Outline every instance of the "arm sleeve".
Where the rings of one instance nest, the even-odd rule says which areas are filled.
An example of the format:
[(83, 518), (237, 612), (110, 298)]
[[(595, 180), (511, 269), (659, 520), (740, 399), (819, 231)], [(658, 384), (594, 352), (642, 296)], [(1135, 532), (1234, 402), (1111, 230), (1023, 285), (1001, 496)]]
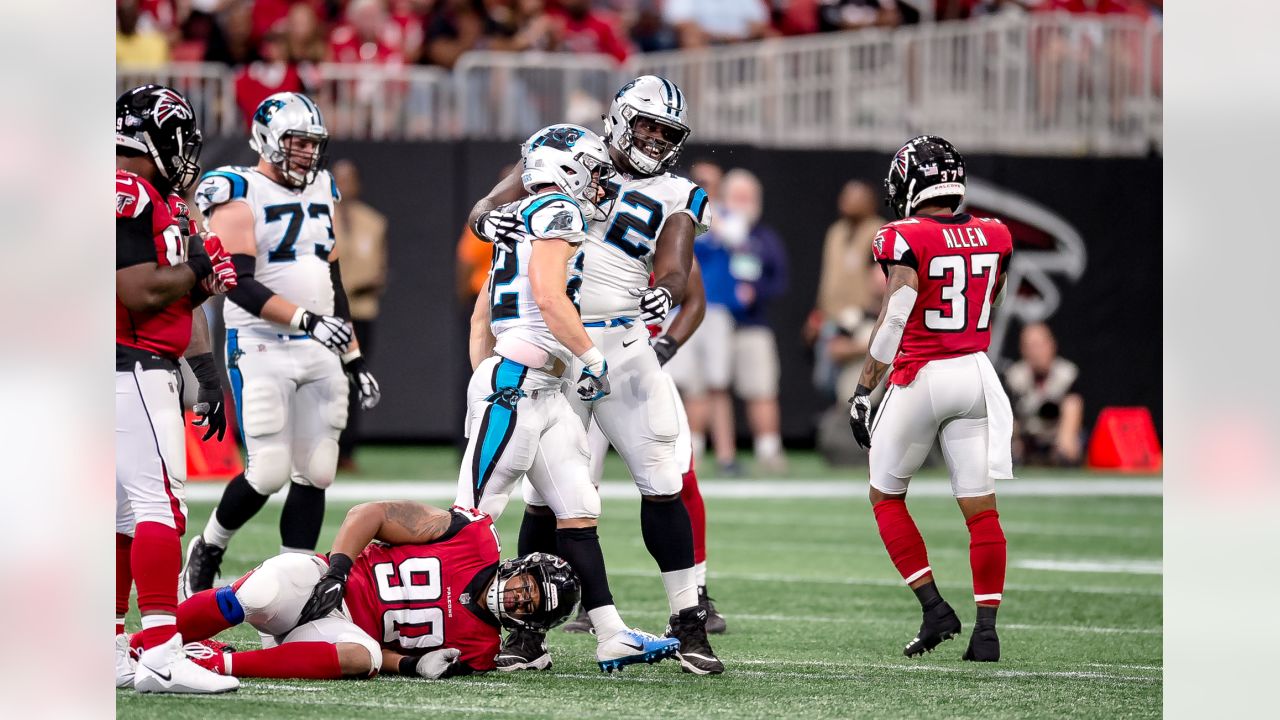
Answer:
[(339, 264), (341, 260), (335, 260), (330, 263), (330, 272), (334, 295), (334, 311), (336, 316), (347, 321), (351, 321), (351, 315), (349, 305), (349, 301), (342, 282), (340, 268)]
[(907, 321), (917, 299), (917, 290), (905, 285), (896, 290), (887, 301), (885, 319), (870, 344), (869, 355), (877, 361), (886, 364), (892, 363), (897, 354)]
[(237, 286), (227, 293), (227, 298), (255, 316), (260, 316), (263, 306), (275, 294), (253, 277), (256, 266), (256, 258), (246, 254), (237, 253), (230, 256), (237, 273)]
[(149, 209), (139, 217), (117, 217), (116, 222), (117, 253), (116, 270), (145, 263), (157, 263), (155, 242), (152, 232), (152, 223)]

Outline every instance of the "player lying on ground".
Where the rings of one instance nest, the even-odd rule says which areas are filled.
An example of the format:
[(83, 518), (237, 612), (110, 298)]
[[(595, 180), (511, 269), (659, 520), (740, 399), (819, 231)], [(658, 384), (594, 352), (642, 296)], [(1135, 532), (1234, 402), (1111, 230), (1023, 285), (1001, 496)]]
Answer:
[[(956, 212), (964, 196), (966, 175), (963, 157), (948, 141), (928, 134), (912, 139), (895, 154), (886, 182), (887, 200), (901, 219), (885, 225), (873, 241), (873, 255), (886, 271), (889, 284), (851, 407), (851, 427), (859, 445), (870, 449), (870, 498), (881, 537), (894, 564), (921, 603), (924, 622), (903, 653), (917, 656), (961, 632), (961, 622), (937, 590), (922, 538), (904, 502), (909, 483), (939, 436), (953, 490), (967, 525), (977, 619), (964, 660), (995, 661), (1001, 656), (995, 617), (1002, 598), (1006, 564), (1006, 543), (996, 508), (995, 480), (1012, 477), (1011, 447), (1012, 411), (999, 379), (987, 356), (992, 310), (999, 305), (1012, 252), (1011, 234), (1000, 221)], [(872, 420), (869, 396), (892, 364), (888, 390)]]
[[(501, 513), (518, 482), (525, 474), (547, 499), (552, 527), (552, 550), (567, 560), (583, 580), (583, 606), (598, 627), (596, 659), (606, 672), (637, 662), (656, 662), (678, 651), (678, 641), (627, 628), (613, 603), (596, 528), (601, 500), (589, 477), (587, 440), (583, 423), (572, 410), (562, 388), (567, 370), (575, 357), (581, 360), (574, 395), (592, 401), (610, 393), (608, 363), (584, 330), (577, 307), (588, 215), (605, 217), (603, 183), (613, 172), (602, 140), (584, 128), (566, 127), (528, 151), (521, 180), (532, 195), (503, 208), (519, 221), (510, 244), (495, 247), (489, 294), (478, 297), (472, 320), (481, 339), (496, 338), (472, 355), (474, 372), (468, 388), (467, 447), (460, 472), (456, 504), (473, 506), (495, 515)], [(500, 670), (547, 669), (552, 664), (540, 631), (532, 628), (512, 632), (497, 661)], [(512, 638), (537, 638), (537, 647), (521, 645), (520, 653), (508, 653)]]
[[(685, 300), (692, 266), (694, 236), (708, 229), (711, 214), (706, 192), (692, 182), (669, 172), (690, 133), (684, 95), (671, 81), (652, 75), (636, 78), (617, 92), (604, 119), (606, 142), (618, 178), (608, 186), (617, 199), (602, 222), (588, 228), (581, 296), (582, 317), (591, 341), (609, 358), (615, 392), (600, 399), (572, 398), (570, 403), (585, 427), (594, 421), (623, 459), (642, 496), (640, 521), (644, 544), (658, 566), (668, 601), (670, 635), (680, 640), (682, 669), (699, 674), (720, 674), (724, 668), (706, 637), (707, 609), (698, 602), (693, 533), (687, 508), (681, 499), (683, 469), (675, 462), (678, 402), (649, 343), (645, 324), (660, 324), (672, 308)], [(503, 180), (473, 208), (470, 219), (479, 236), (495, 241), (500, 228), (510, 223), (510, 214), (499, 207), (526, 194), (515, 174)], [(541, 502), (528, 505), (521, 528), (521, 549), (547, 551), (555, 546), (555, 522), (537, 507)], [(504, 645), (504, 653), (516, 665), (542, 651), (543, 638), (514, 635)], [(565, 126), (552, 126), (534, 134), (524, 146), (526, 152)]]
[(460, 508), (445, 510), (410, 501), (386, 501), (361, 504), (349, 511), (337, 534), (328, 557), (288, 552), (267, 560), (231, 585), (198, 593), (178, 606), (178, 629), (189, 641), (208, 638), (246, 621), (261, 633), (263, 649), (238, 651), (214, 640), (188, 649), (199, 664), (215, 672), (240, 677), (321, 679), (368, 678), (380, 672), (437, 679), (492, 670), (500, 641), (500, 627), (550, 629), (571, 615), (580, 597), (578, 578), (561, 558), (534, 554), (499, 563), (499, 542), (490, 517)]

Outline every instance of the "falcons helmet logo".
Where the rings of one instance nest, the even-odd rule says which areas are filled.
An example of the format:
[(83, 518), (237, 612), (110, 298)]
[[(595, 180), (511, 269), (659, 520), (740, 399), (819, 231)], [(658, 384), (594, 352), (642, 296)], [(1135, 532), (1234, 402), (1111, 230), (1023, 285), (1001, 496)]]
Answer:
[(156, 103), (153, 109), (153, 116), (157, 125), (163, 126), (170, 118), (189, 119), (193, 118), (193, 113), (191, 107), (182, 97), (172, 90), (166, 88), (156, 92)]

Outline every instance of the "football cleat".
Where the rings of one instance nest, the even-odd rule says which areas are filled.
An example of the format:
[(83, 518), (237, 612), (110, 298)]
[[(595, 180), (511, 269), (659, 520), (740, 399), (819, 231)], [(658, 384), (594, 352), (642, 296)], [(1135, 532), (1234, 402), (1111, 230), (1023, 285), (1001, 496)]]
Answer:
[(563, 625), (563, 631), (571, 633), (591, 633), (594, 628), (589, 616), (585, 609), (580, 607), (577, 616)]
[(169, 641), (142, 652), (137, 663), (134, 687), (139, 693), (176, 693), (207, 694), (222, 693), (236, 690), (240, 686), (237, 678), (217, 674), (196, 664), (186, 655), (180, 634), (175, 634)]
[(713, 599), (708, 596), (706, 586), (698, 586), (698, 603), (707, 610), (706, 632), (709, 634), (721, 634), (726, 632), (727, 626), (725, 619), (718, 612), (715, 606)]
[(666, 635), (680, 640), (680, 650), (677, 654), (683, 671), (700, 675), (724, 673), (724, 665), (716, 656), (710, 645), (707, 635), (708, 612), (706, 606), (696, 605), (684, 609), (670, 617)]
[(678, 656), (681, 645), (678, 639), (660, 637), (634, 628), (619, 631), (607, 638), (599, 639), (596, 652), (598, 664), (602, 671), (610, 673), (631, 664), (644, 663), (651, 664), (673, 656)]
[(507, 634), (495, 659), (498, 671), (510, 672), (520, 670), (549, 670), (552, 665), (552, 659), (546, 647), (545, 633), (519, 629), (511, 631)]
[(133, 688), (136, 670), (136, 658), (130, 646), (129, 636), (125, 634), (117, 634), (115, 639), (116, 688)]
[(225, 549), (206, 543), (201, 535), (196, 535), (188, 545), (186, 563), (180, 577), (179, 590), (179, 600), (183, 601), (200, 592), (212, 588), (219, 572)]
[(922, 623), (916, 637), (904, 647), (904, 656), (911, 657), (922, 655), (926, 652), (930, 652), (941, 643), (959, 634), (962, 629), (961, 623), (954, 611), (948, 603), (942, 601), (930, 609), (924, 610)]
[(212, 638), (197, 642), (187, 643), (183, 649), (188, 658), (201, 667), (216, 673), (222, 674), (226, 663), (221, 656), (235, 652), (235, 647)]
[(962, 656), (962, 660), (980, 662), (998, 662), (1000, 657), (1000, 643), (994, 622), (987, 622), (981, 619), (976, 623), (970, 638), (969, 646)]

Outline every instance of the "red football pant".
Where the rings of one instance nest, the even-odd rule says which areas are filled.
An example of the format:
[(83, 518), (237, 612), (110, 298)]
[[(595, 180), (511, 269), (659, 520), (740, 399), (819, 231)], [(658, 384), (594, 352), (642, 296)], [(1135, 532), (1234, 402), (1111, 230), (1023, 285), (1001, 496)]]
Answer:
[(233, 626), (225, 617), (217, 601), (216, 594), (219, 588), (211, 588), (192, 596), (177, 607), (177, 629), (186, 642), (195, 642), (216, 636), (220, 632)]
[(902, 577), (908, 585), (920, 579), (931, 576), (926, 547), (917, 527), (909, 513), (904, 499), (886, 499), (875, 504), (873, 508), (880, 536), (892, 561)]
[(231, 653), (229, 673), (226, 667), (227, 656), (223, 655), (221, 672), (243, 678), (312, 679), (342, 679), (343, 675), (336, 645), (324, 642), (292, 642), (265, 649)]
[(128, 611), (129, 601), (133, 583), (131, 564), (131, 551), (133, 540), (131, 536), (121, 533), (116, 533), (116, 584), (115, 607), (116, 619), (115, 634), (122, 634), (124, 630), (124, 619)]
[(1007, 564), (1006, 539), (999, 521), (998, 512), (993, 509), (978, 513), (967, 520), (967, 524), (970, 535), (970, 557), (975, 601), (980, 605), (998, 606), (1001, 602)]
[(702, 563), (706, 561), (706, 514), (704, 501), (698, 486), (696, 473), (691, 466), (688, 471), (682, 476), (683, 482), (681, 493), (681, 497), (687, 509), (692, 526), (694, 542), (694, 563)]
[(156, 522), (139, 522), (136, 526), (130, 554), (132, 570), (138, 593), (138, 607), (144, 617), (144, 626), (141, 641), (144, 648), (149, 648), (166, 642), (176, 631), (176, 624), (167, 624), (149, 628), (145, 627), (145, 616), (151, 614), (175, 616), (177, 608), (177, 586), (181, 565), (181, 550), (180, 537), (177, 530), (164, 524)]

